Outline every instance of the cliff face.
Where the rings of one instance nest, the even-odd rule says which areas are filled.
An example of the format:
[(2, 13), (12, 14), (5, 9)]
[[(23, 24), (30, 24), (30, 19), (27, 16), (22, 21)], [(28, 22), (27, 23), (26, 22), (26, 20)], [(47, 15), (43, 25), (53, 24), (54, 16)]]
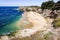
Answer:
[[(22, 17), (24, 19), (21, 19), (25, 22), (27, 22), (33, 25), (31, 28), (27, 28), (27, 29), (31, 29), (33, 31), (39, 31), (46, 30), (47, 26), (46, 28), (47, 25), (47, 22), (43, 16), (42, 16), (38, 13), (30, 11), (31, 12), (25, 12)], [(27, 25), (28, 25), (28, 24), (27, 23)], [(26, 32), (26, 34), (27, 34), (27, 33)], [(24, 35), (25, 35), (25, 34), (24, 33)], [(29, 35), (30, 35), (30, 34), (29, 33)]]
[[(28, 12), (25, 12), (22, 14), (22, 18), (16, 23), (16, 27), (17, 25), (20, 29), (20, 26), (24, 28), (22, 30), (18, 30), (18, 32), (14, 35), (16, 36), (12, 38), (12, 37), (9, 39), (14, 40), (37, 40), (41, 38), (38, 36), (43, 36), (39, 34), (45, 32), (46, 30), (47, 32), (51, 30), (51, 25), (49, 21), (46, 21), (49, 19), (46, 20), (42, 15), (37, 12), (31, 11)], [(49, 22), (49, 23), (48, 24), (48, 22)], [(43, 31), (43, 32), (42, 32), (42, 31)]]
[[(22, 25), (26, 24), (27, 22), (27, 26), (29, 23), (29, 27), (26, 26), (25, 25), (23, 30), (19, 30), (15, 35), (15, 37), (10, 40), (33, 40), (33, 39), (37, 40), (41, 38), (38, 36), (42, 36), (39, 34), (43, 32), (41, 31), (45, 32), (43, 31), (47, 31), (47, 32), (51, 30), (50, 28), (52, 27), (50, 25), (44, 17), (38, 13), (36, 12), (30, 11), (28, 12), (24, 12), (24, 14), (22, 14), (22, 22), (19, 23), (22, 23)], [(23, 23), (24, 23), (25, 24), (23, 24)], [(31, 25), (32, 25), (32, 26), (31, 27)], [(48, 25), (49, 25), (49, 26), (48, 27)]]
[[(53, 29), (51, 24), (53, 20), (54, 19), (47, 18), (49, 17), (46, 18), (42, 17), (44, 16), (38, 13), (39, 12), (30, 11), (28, 12), (24, 12), (24, 14), (22, 14), (22, 20), (24, 20), (20, 23), (24, 24), (22, 23), (26, 24), (25, 23), (29, 24), (29, 26), (29, 27), (25, 26), (25, 29), (22, 30), (17, 32), (17, 33), (14, 38), (10, 39), (13, 40), (46, 40), (44, 39), (49, 40), (58, 40), (59, 38), (59, 32), (58, 31), (60, 30), (56, 29)], [(52, 12), (49, 10), (44, 11), (46, 12), (46, 16), (49, 12), (50, 13)], [(32, 23), (32, 26), (30, 26), (31, 25)], [(47, 11), (48, 11), (48, 12), (47, 13)], [(58, 35), (57, 36), (57, 34), (58, 34)]]
[[(19, 28), (22, 27), (22, 30), (18, 30), (18, 32), (15, 35), (14, 37), (9, 38), (10, 40), (45, 40), (46, 39), (46, 40), (57, 40), (58, 36), (57, 34), (58, 34), (58, 31), (56, 31), (58, 29), (55, 30), (52, 27), (51, 23), (52, 23), (53, 19), (48, 18), (47, 16), (50, 16), (50, 14), (52, 12), (51, 10), (44, 10), (43, 12), (37, 12), (37, 11), (26, 11), (22, 14), (22, 18), (16, 23), (16, 26), (18, 26)], [(56, 38), (57, 35), (57, 38)], [(42, 13), (40, 14), (40, 13)], [(47, 17), (45, 18), (45, 17)], [(51, 32), (53, 32), (51, 33)], [(52, 34), (53, 33), (53, 34)]]

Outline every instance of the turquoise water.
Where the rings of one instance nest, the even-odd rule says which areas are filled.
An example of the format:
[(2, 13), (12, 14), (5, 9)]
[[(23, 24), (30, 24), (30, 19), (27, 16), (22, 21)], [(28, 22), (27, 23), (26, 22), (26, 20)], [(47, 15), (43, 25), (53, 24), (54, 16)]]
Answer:
[(4, 34), (8, 33), (13, 32), (20, 29), (20, 28), (17, 27), (16, 24), (17, 21), (20, 20), (20, 19), (22, 16), (23, 11), (17, 10), (15, 10), (19, 7), (0, 7), (0, 35), (3, 34)]

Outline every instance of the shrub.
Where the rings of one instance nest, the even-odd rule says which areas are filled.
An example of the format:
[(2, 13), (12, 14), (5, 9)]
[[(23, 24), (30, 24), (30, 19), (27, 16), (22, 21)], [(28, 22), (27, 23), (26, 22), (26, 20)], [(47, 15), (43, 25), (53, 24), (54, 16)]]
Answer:
[(55, 3), (55, 8), (56, 10), (60, 10), (60, 1), (57, 1), (56, 5)]
[(60, 27), (60, 19), (56, 19), (54, 24), (55, 24), (56, 27)]

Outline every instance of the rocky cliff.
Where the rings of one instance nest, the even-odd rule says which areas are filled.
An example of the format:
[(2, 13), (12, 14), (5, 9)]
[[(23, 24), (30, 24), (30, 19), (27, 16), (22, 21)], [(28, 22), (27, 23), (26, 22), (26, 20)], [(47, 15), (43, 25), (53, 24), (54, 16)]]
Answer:
[[(22, 30), (18, 30), (16, 34), (14, 35), (16, 36), (9, 37), (5, 40), (58, 40), (60, 36), (56, 34), (59, 34), (58, 30), (59, 32), (60, 30), (56, 29), (53, 28), (51, 24), (54, 19), (49, 18), (48, 16), (50, 16), (50, 13), (53, 11), (49, 10), (45, 9), (47, 10), (42, 11), (43, 10), (39, 10), (41, 11), (43, 12), (39, 12), (34, 10), (25, 11), (22, 15), (22, 18), (18, 21), (16, 25), (20, 28), (21, 25), (23, 28)], [(4, 40), (3, 38), (5, 37), (2, 37), (1, 40), (3, 39)]]

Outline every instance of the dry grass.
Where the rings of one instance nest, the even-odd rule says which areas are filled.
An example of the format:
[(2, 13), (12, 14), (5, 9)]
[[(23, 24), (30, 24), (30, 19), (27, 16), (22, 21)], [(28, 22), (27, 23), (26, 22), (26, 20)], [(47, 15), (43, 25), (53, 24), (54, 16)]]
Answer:
[(44, 38), (46, 37), (44, 37), (42, 32), (40, 33), (41, 32), (36, 32), (36, 33), (30, 36), (31, 37), (26, 36), (28, 37), (19, 38), (21, 37), (16, 37), (10, 40), (55, 40), (56, 38), (56, 40), (60, 40), (60, 38), (57, 39), (57, 36), (56, 37), (53, 33), (53, 35), (48, 35), (51, 33), (45, 35), (47, 35), (46, 39)]
[(36, 32), (36, 33), (32, 35), (29, 37), (19, 38), (19, 37), (11, 39), (12, 40), (44, 40), (39, 34), (39, 32)]

